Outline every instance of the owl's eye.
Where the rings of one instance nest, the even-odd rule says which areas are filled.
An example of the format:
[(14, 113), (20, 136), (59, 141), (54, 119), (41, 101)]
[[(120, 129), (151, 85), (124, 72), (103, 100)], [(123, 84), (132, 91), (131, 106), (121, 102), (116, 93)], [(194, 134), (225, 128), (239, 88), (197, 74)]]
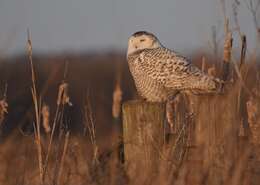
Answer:
[(144, 39), (140, 39), (140, 42), (144, 42), (146, 40)]

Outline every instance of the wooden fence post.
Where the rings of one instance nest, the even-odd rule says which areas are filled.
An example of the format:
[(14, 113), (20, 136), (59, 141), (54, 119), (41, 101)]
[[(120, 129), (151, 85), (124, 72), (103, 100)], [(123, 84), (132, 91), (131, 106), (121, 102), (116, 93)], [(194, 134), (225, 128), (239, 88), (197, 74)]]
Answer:
[(196, 146), (198, 154), (193, 154), (193, 157), (200, 158), (203, 162), (204, 167), (208, 174), (208, 184), (215, 185), (222, 184), (227, 181), (228, 178), (233, 166), (237, 160), (238, 154), (238, 136), (240, 124), (239, 116), (238, 103), (238, 96), (237, 85), (235, 85), (224, 94), (220, 95), (208, 96), (195, 97), (194, 107), (195, 113), (195, 128), (194, 133), (195, 137), (194, 142)]
[[(182, 166), (188, 175), (186, 179), (188, 183), (199, 184), (206, 179), (208, 185), (218, 185), (227, 182), (233, 172), (233, 168), (238, 159), (238, 134), (240, 126), (240, 121), (238, 105), (238, 83), (230, 86), (224, 94), (215, 95), (191, 96), (189, 102), (191, 103), (189, 107), (185, 107), (185, 102), (184, 98), (180, 98), (178, 103), (176, 99), (174, 112), (175, 118), (175, 123), (177, 127), (177, 133), (179, 137), (182, 129), (185, 125), (184, 133), (180, 136), (185, 140), (176, 145), (177, 140), (174, 136), (168, 145), (164, 145), (165, 129), (164, 130), (165, 114), (165, 104), (150, 103), (141, 101), (129, 101), (123, 105), (123, 125), (124, 151), (127, 170), (130, 179), (136, 179), (133, 177), (140, 177), (140, 172), (147, 180), (154, 175), (159, 174), (161, 169), (169, 168), (166, 172), (172, 173), (172, 165), (167, 166), (164, 160), (169, 161), (176, 161), (174, 157), (179, 156), (185, 149), (187, 153), (184, 158), (184, 162)], [(166, 155), (163, 154), (167, 147), (174, 149)], [(193, 111), (192, 116), (187, 112)]]
[(134, 177), (138, 173), (157, 173), (158, 169), (160, 151), (163, 145), (165, 136), (164, 132), (165, 110), (165, 104), (157, 103), (150, 103), (142, 101), (130, 101), (123, 104), (123, 126), (124, 148), (125, 160), (127, 168), (127, 171), (130, 177)]

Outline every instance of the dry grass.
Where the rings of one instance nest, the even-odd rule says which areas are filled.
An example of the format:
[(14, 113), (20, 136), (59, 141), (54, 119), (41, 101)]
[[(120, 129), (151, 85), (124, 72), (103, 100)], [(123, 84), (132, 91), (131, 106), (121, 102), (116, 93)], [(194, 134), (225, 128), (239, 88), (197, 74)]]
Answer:
[[(56, 121), (56, 130), (53, 134), (52, 144), (50, 148), (50, 133), (41, 132), (42, 161), (44, 169), (44, 184), (51, 184), (129, 184), (211, 184), (208, 180), (212, 175), (210, 171), (212, 160), (217, 164), (216, 169), (220, 168), (222, 159), (209, 159), (208, 147), (204, 142), (209, 141), (205, 126), (191, 125), (188, 152), (179, 170), (171, 164), (170, 160), (174, 150), (174, 144), (168, 146), (160, 152), (162, 159), (159, 165), (159, 171), (156, 175), (149, 173), (149, 169), (137, 169), (135, 179), (131, 180), (127, 175), (119, 154), (122, 149), (120, 143), (113, 143), (110, 139), (115, 122), (112, 114), (114, 86), (116, 64), (107, 55), (102, 62), (97, 62), (96, 67), (90, 62), (83, 66), (85, 59), (82, 59), (82, 63), (78, 62), (79, 59), (70, 59), (77, 64), (77, 68), (70, 67), (66, 81), (71, 84), (69, 100), (73, 102), (73, 107), (82, 112), (82, 120), (71, 121), (68, 126), (72, 131), (69, 138), (65, 127), (60, 130), (59, 125), (70, 119), (74, 120), (80, 115), (71, 113), (70, 107), (67, 103), (68, 98), (61, 98), (58, 105), (56, 99), (59, 95), (58, 89), (60, 84), (56, 81), (63, 81), (62, 67), (60, 67), (60, 77), (53, 80), (55, 84), (48, 86), (53, 88), (47, 95), (52, 94), (53, 98), (49, 100), (45, 97), (43, 98), (49, 108), (44, 104), (39, 109), (42, 119), (40, 124), (44, 130), (48, 122), (52, 132)], [(253, 71), (259, 67), (246, 62), (244, 65), (248, 72), (241, 72), (242, 78), (251, 94), (246, 93), (241, 97), (246, 104), (240, 104), (247, 112), (239, 112), (241, 118), (248, 120), (248, 126), (242, 124), (245, 134), (241, 137), (237, 136), (237, 142), (233, 145), (238, 147), (237, 157), (229, 163), (229, 170), (224, 170), (223, 174), (219, 172), (219, 176), (226, 175), (222, 184), (244, 184), (257, 181), (259, 177), (257, 166), (260, 154), (257, 149), (259, 145), (259, 92), (259, 84), (255, 83), (258, 76)], [(34, 136), (24, 136), (15, 130), (1, 145), (0, 150), (1, 169), (3, 174), (0, 178), (1, 183), (9, 185), (23, 184), (34, 185), (40, 183), (39, 163), (38, 150), (33, 143)], [(92, 74), (93, 81), (99, 80), (101, 84), (79, 82), (74, 77), (78, 75), (86, 75), (95, 69), (100, 72), (109, 59), (112, 63), (107, 66), (114, 66), (114, 69), (104, 70), (104, 79), (110, 79), (111, 83), (106, 85), (106, 81), (102, 82), (102, 77)], [(121, 81), (129, 84), (122, 84), (121, 89), (124, 93), (123, 101), (133, 98), (135, 91), (125, 62), (122, 66), (125, 71)], [(221, 106), (226, 108), (224, 112), (230, 112), (231, 109), (239, 109), (228, 98)], [(36, 58), (37, 72), (40, 80), (42, 73)], [(7, 119), (10, 119), (10, 115), (18, 105), (10, 107)], [(215, 123), (215, 127), (219, 129), (223, 128), (225, 123)], [(221, 118), (223, 113), (218, 110), (213, 117)], [(240, 88), (236, 87), (231, 89), (230, 93), (236, 94)], [(211, 66), (209, 56), (203, 66)], [(110, 90), (102, 91), (102, 86), (111, 86)], [(213, 118), (204, 117), (205, 124), (210, 122)], [(229, 140), (224, 134), (219, 142)], [(42, 65), (41, 69), (51, 64), (46, 61)], [(79, 93), (85, 89), (89, 89), (89, 94)], [(55, 57), (56, 63), (50, 59), (54, 67), (59, 61)], [(60, 66), (64, 66), (63, 58), (60, 58)], [(39, 92), (46, 85), (39, 85)], [(80, 131), (87, 127), (87, 133)], [(199, 136), (191, 130), (199, 131)], [(19, 146), (18, 150), (13, 147), (15, 145)], [(216, 97), (215, 104), (220, 101)], [(241, 127), (240, 122), (234, 123)], [(10, 93), (10, 102), (13, 99)], [(79, 69), (89, 70), (86, 74), (84, 70)], [(83, 77), (88, 80), (88, 75)], [(233, 146), (231, 141), (228, 146)], [(120, 128), (116, 134), (120, 134)], [(212, 156), (215, 150), (210, 152)], [(10, 175), (14, 178), (6, 178)], [(46, 158), (49, 154), (47, 164)], [(21, 95), (21, 99), (26, 97)], [(194, 141), (199, 141), (199, 145)]]

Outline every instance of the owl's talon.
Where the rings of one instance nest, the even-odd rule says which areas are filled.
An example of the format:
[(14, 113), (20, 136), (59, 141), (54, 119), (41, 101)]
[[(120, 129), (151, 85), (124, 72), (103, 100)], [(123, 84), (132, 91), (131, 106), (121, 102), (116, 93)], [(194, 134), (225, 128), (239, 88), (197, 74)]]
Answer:
[(187, 114), (186, 117), (186, 118), (193, 119), (195, 118), (195, 113), (193, 112), (191, 112)]

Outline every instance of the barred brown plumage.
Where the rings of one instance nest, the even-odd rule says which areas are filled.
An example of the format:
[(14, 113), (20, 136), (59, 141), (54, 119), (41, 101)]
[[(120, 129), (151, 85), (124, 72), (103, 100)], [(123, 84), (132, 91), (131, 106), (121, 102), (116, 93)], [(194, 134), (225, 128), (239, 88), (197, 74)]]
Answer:
[(179, 92), (185, 91), (189, 91), (196, 94), (213, 93), (217, 92), (220, 85), (220, 80), (208, 75), (192, 64), (189, 60), (175, 52), (164, 47), (152, 33), (142, 31), (134, 34), (129, 38), (127, 57), (130, 70), (135, 82), (136, 87), (138, 92), (141, 96), (149, 101), (158, 102), (163, 102), (168, 100), (172, 96)]

